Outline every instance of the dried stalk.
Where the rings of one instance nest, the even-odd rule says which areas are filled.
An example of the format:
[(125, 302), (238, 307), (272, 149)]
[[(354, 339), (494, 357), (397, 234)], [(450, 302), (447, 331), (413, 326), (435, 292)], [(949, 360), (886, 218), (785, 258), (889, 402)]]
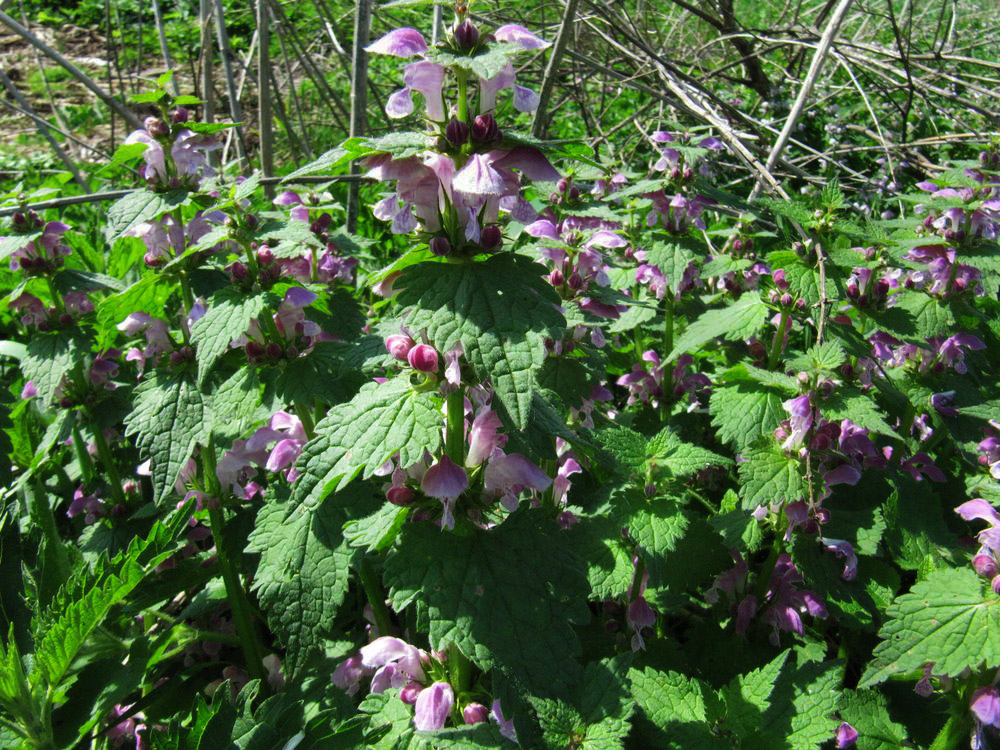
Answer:
[[(357, 0), (352, 55), (352, 69), (350, 137), (362, 136), (366, 130), (367, 86), (367, 74), (368, 60), (365, 48), (368, 44), (371, 16), (371, 7), (370, 0)], [(358, 183), (354, 182), (349, 187), (347, 209), (347, 230), (353, 233), (356, 229), (359, 208), (358, 204), (359, 194)], [(352, 164), (351, 174), (356, 174), (357, 166)]]
[[(261, 169), (266, 178), (274, 175), (273, 148), (273, 127), (271, 105), (271, 93), (270, 80), (272, 76), (270, 53), (270, 16), (267, 5), (267, 0), (257, 0), (256, 9), (259, 40), (258, 53), (258, 116), (260, 132), (260, 145)], [(274, 188), (268, 184), (264, 189), (269, 200), (274, 198)]]
[(137, 117), (106, 92), (76, 66), (7, 14), (0, 10), (0, 21), (38, 50), (61, 66), (96, 96), (126, 120), (133, 128), (140, 128), (141, 124)]
[[(167, 70), (176, 72), (174, 64), (168, 47), (162, 15), (159, 3), (159, 0), (151, 0), (158, 37), (162, 55)], [(171, 80), (171, 87), (172, 91), (175, 96), (179, 95), (179, 87), (175, 76)]]
[(559, 30), (545, 72), (537, 106), (532, 125), (532, 135), (537, 138), (543, 138), (547, 129), (547, 110), (555, 85), (560, 61), (565, 50), (575, 21), (578, 0), (567, 0)]
[[(221, 0), (214, 0), (215, 21), (218, 41), (228, 93), (230, 114), (234, 123), (242, 123), (242, 114), (233, 74), (232, 63), (233, 54), (231, 49), (225, 24), (223, 8)], [(245, 174), (249, 168), (242, 124), (232, 129), (235, 130), (236, 145), (241, 171)]]

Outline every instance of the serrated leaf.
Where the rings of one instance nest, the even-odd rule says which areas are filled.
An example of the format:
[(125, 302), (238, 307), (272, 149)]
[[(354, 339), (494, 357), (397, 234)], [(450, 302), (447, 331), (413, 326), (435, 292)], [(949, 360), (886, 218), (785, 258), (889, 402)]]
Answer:
[(203, 316), (194, 323), (191, 332), (191, 340), (196, 348), (196, 357), (198, 365), (198, 385), (202, 385), (217, 360), (229, 349), (231, 342), (247, 332), (250, 324), (270, 305), (274, 305), (278, 300), (270, 292), (258, 292), (248, 296), (233, 287), (224, 287), (212, 297), (208, 308)]
[(746, 293), (736, 302), (725, 308), (709, 310), (689, 325), (678, 338), (673, 349), (666, 361), (672, 362), (681, 354), (694, 350), (719, 337), (724, 337), (729, 340), (745, 339), (754, 335), (764, 323), (768, 308), (757, 295)]
[(650, 440), (646, 451), (648, 464), (653, 470), (666, 469), (674, 477), (679, 478), (688, 476), (710, 466), (724, 466), (732, 463), (731, 459), (719, 455), (702, 447), (684, 442), (667, 427)]
[(743, 456), (746, 460), (739, 465), (739, 473), (741, 484), (740, 494), (744, 509), (753, 509), (760, 505), (770, 506), (773, 502), (782, 504), (802, 499), (805, 489), (799, 461), (784, 454), (777, 446), (765, 444), (751, 449)]
[(400, 466), (409, 467), (422, 459), (425, 450), (433, 454), (440, 448), (443, 421), (440, 410), (440, 397), (434, 392), (413, 390), (405, 377), (400, 377), (383, 383), (372, 383), (365, 385), (350, 402), (334, 406), (315, 428), (316, 436), (305, 445), (296, 465), (300, 474), (293, 487), (293, 499), (309, 507), (316, 506), (330, 491), (344, 489), (358, 473), (364, 478), (370, 478), (376, 469), (398, 453)]
[(917, 334), (921, 337), (926, 338), (944, 335), (949, 335), (954, 332), (956, 324), (955, 318), (950, 307), (931, 296), (917, 291), (907, 291), (896, 296), (898, 309), (912, 315)]
[(727, 748), (732, 746), (712, 733), (711, 725), (716, 718), (711, 710), (714, 700), (710, 697), (711, 689), (696, 679), (674, 672), (661, 672), (648, 667), (642, 671), (633, 668), (629, 673), (632, 694), (642, 715), (659, 731), (655, 738), (665, 747), (683, 749), (696, 747), (703, 748)]
[(673, 241), (658, 241), (653, 243), (647, 252), (647, 262), (660, 268), (667, 280), (668, 287), (672, 293), (676, 294), (682, 281), (687, 268), (698, 256), (687, 246), (694, 243), (685, 242), (683, 237)]
[(97, 302), (97, 312), (98, 326), (101, 337), (98, 345), (104, 346), (112, 342), (118, 333), (115, 326), (125, 320), (128, 315), (134, 312), (144, 312), (153, 317), (162, 316), (164, 304), (172, 291), (172, 285), (159, 274), (149, 273), (123, 291), (106, 297)]
[(246, 367), (238, 370), (217, 386), (206, 400), (206, 414), (214, 434), (229, 438), (236, 439), (248, 433), (253, 426), (267, 419), (270, 413), (261, 402), (261, 385), (258, 379), (256, 370)]
[(875, 649), (874, 654), (859, 683), (860, 688), (872, 687), (897, 674), (913, 671), (932, 661), (934, 674), (956, 676), (966, 669), (992, 669), (1000, 665), (1000, 600), (991, 592), (985, 595), (983, 583), (971, 568), (933, 570), (923, 581), (914, 585), (910, 592), (897, 597), (887, 612), (889, 619), (879, 633), (883, 640)]
[(126, 435), (135, 436), (141, 459), (150, 459), (155, 502), (162, 502), (174, 492), (174, 485), (184, 465), (204, 435), (207, 424), (202, 397), (194, 383), (180, 376), (156, 370), (139, 384), (134, 391), (134, 410), (125, 417)]
[(50, 404), (63, 377), (71, 374), (82, 353), (84, 345), (77, 331), (70, 330), (53, 333), (38, 333), (28, 343), (25, 356), (21, 359), (20, 366), (25, 379), (34, 383), (41, 401), (46, 407)]
[(588, 589), (579, 561), (569, 552), (558, 527), (540, 511), (520, 510), (492, 530), (473, 529), (467, 536), (449, 535), (444, 545), (440, 528), (428, 523), (406, 525), (397, 546), (385, 563), (385, 577), (393, 607), (398, 611), (415, 604), (418, 627), (429, 630), (430, 645), (437, 650), (451, 643), (485, 669), (497, 664), (510, 672), (536, 695), (555, 695), (568, 692), (580, 675), (575, 661), (580, 648), (571, 623), (583, 624), (590, 618), (585, 601)]
[(132, 192), (120, 199), (109, 208), (107, 215), (105, 229), (105, 237), (109, 244), (140, 224), (150, 222), (175, 209), (189, 202), (190, 194), (187, 190), (176, 189), (161, 193), (145, 189), (141, 189)]
[(363, 548), (369, 551), (383, 551), (391, 546), (409, 515), (409, 509), (384, 502), (372, 515), (349, 521), (343, 526), (343, 533), (351, 547)]
[(608, 330), (611, 333), (623, 333), (630, 332), (657, 317), (657, 310), (650, 300), (646, 302), (635, 302), (629, 305), (627, 310), (612, 322)]
[(734, 387), (720, 388), (714, 391), (710, 399), (710, 412), (713, 416), (712, 425), (717, 428), (719, 439), (735, 445), (741, 451), (762, 437), (770, 436), (787, 415), (782, 404), (782, 398), (771, 390), (741, 385)]
[(497, 76), (511, 59), (524, 50), (520, 45), (510, 42), (492, 43), (485, 52), (472, 56), (452, 53), (442, 49), (431, 49), (424, 55), (430, 60), (446, 67), (457, 67), (473, 73), (481, 78), (488, 79)]
[(541, 387), (552, 391), (567, 405), (578, 407), (591, 392), (591, 376), (581, 360), (565, 356), (549, 356), (539, 371), (537, 378), (538, 382)]
[(5, 260), (8, 256), (30, 244), (44, 233), (40, 230), (38, 231), (26, 234), (0, 237), (0, 261)]
[(845, 391), (836, 393), (829, 398), (821, 402), (819, 409), (824, 418), (837, 421), (848, 419), (859, 426), (867, 429), (872, 432), (892, 437), (896, 436), (896, 432), (883, 416), (881, 411), (873, 400), (868, 397), (856, 392)]
[(812, 347), (804, 354), (789, 361), (787, 367), (793, 370), (804, 370), (819, 373), (828, 373), (833, 371), (844, 363), (846, 355), (841, 344), (834, 339)]
[(342, 527), (347, 517), (344, 506), (366, 499), (371, 493), (367, 485), (360, 484), (346, 490), (346, 494), (359, 495), (353, 500), (339, 497), (339, 502), (326, 502), (310, 510), (290, 502), (267, 502), (258, 513), (254, 529), (249, 538), (248, 551), (261, 553), (253, 585), (269, 624), (287, 648), (283, 662), (291, 675), (305, 667), (311, 658), (322, 651), (325, 636), (348, 590), (351, 560), (357, 554), (343, 539)]
[(912, 746), (907, 743), (907, 733), (905, 728), (891, 719), (886, 703), (886, 698), (875, 690), (844, 690), (839, 712), (842, 719), (852, 725), (858, 732), (856, 747), (860, 750), (891, 750)]
[(490, 381), (499, 400), (517, 429), (527, 428), (535, 385), (535, 374), (545, 361), (544, 338), (561, 339), (566, 325), (557, 307), (560, 301), (551, 286), (542, 281), (543, 267), (523, 257), (503, 252), (483, 262), (447, 263), (424, 263), (407, 267), (395, 284), (400, 304), (411, 306), (405, 322), (415, 332), (425, 333), (440, 352), (449, 351), (460, 342), (466, 360), (471, 364), (478, 378)]

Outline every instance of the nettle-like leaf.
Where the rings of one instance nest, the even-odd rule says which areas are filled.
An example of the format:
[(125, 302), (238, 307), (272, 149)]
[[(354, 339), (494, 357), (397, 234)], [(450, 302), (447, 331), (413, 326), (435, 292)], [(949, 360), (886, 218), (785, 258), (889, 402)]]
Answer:
[(47, 406), (52, 402), (58, 387), (64, 376), (68, 377), (85, 350), (86, 345), (77, 331), (70, 330), (53, 333), (38, 333), (28, 343), (25, 354), (21, 360), (20, 365), (26, 381), (32, 381), (43, 404)]
[(669, 428), (665, 428), (650, 439), (628, 427), (618, 426), (597, 431), (594, 436), (603, 449), (614, 459), (623, 475), (644, 481), (647, 476), (665, 475), (676, 478), (688, 476), (710, 466), (721, 466), (731, 464), (731, 460), (699, 446), (684, 442)]
[(856, 747), (860, 750), (893, 750), (911, 746), (907, 741), (907, 733), (905, 728), (891, 719), (886, 703), (886, 698), (875, 690), (846, 690), (843, 694), (842, 703), (839, 712), (843, 720), (851, 724), (858, 732)]
[(489, 79), (499, 74), (508, 62), (525, 50), (520, 45), (509, 42), (494, 42), (487, 50), (474, 56), (455, 54), (442, 49), (432, 49), (425, 54), (429, 60), (445, 66), (461, 68), (482, 78)]
[(441, 446), (442, 418), (440, 409), (441, 400), (436, 391), (421, 391), (413, 389), (405, 377), (398, 377), (383, 383), (370, 383), (364, 386), (350, 402), (334, 406), (316, 426), (316, 436), (305, 445), (296, 465), (301, 474), (293, 487), (293, 500), (312, 508), (332, 491), (343, 489), (359, 474), (365, 479), (370, 478), (376, 469), (398, 453), (400, 465), (407, 467), (422, 459), (425, 450), (434, 454)]
[(550, 285), (542, 281), (543, 267), (523, 257), (501, 252), (484, 262), (444, 263), (423, 263), (406, 268), (394, 286), (399, 289), (398, 302), (411, 308), (405, 322), (415, 332), (425, 334), (439, 351), (448, 351), (460, 343), (467, 361), (471, 364), (478, 378), (490, 381), (499, 400), (516, 427), (523, 430), (528, 425), (535, 388), (535, 374), (545, 362), (544, 338), (562, 339), (565, 321), (558, 309), (559, 299)]
[(157, 522), (145, 539), (134, 538), (127, 550), (111, 558), (101, 557), (92, 569), (83, 569), (65, 584), (36, 624), (37, 635), (33, 669), (29, 676), (32, 686), (46, 685), (56, 691), (66, 678), (77, 655), (87, 639), (103, 622), (113, 607), (122, 601), (174, 551), (173, 542), (186, 525), (192, 508), (188, 503), (164, 522)]
[(665, 360), (673, 362), (680, 354), (698, 349), (716, 338), (724, 337), (728, 340), (746, 339), (754, 335), (763, 326), (769, 308), (756, 294), (745, 293), (739, 300), (727, 307), (707, 311), (689, 325), (677, 339), (673, 350)]
[(910, 314), (913, 320), (917, 335), (922, 338), (951, 335), (955, 331), (956, 321), (950, 306), (929, 295), (919, 291), (905, 291), (896, 296), (898, 309)]
[(660, 746), (679, 750), (696, 747), (708, 750), (730, 748), (731, 744), (713, 733), (711, 724), (718, 720), (721, 712), (721, 705), (710, 687), (701, 681), (673, 672), (662, 672), (647, 666), (644, 670), (633, 669), (628, 673), (632, 694), (643, 717), (652, 727), (639, 726)]
[(773, 503), (786, 503), (801, 499), (807, 493), (799, 460), (784, 454), (776, 444), (763, 443), (746, 451), (744, 456), (746, 460), (739, 465), (739, 472), (741, 483), (740, 495), (745, 509), (753, 509), (760, 505), (768, 506)]
[(207, 376), (216, 362), (229, 348), (232, 341), (245, 333), (251, 322), (266, 309), (277, 304), (277, 297), (269, 292), (257, 292), (248, 295), (233, 287), (225, 287), (212, 296), (205, 314), (193, 324), (191, 332), (191, 339), (196, 348), (196, 355), (198, 366), (198, 384), (203, 384)]
[(831, 738), (838, 724), (833, 715), (839, 704), (839, 687), (843, 674), (843, 664), (810, 662), (789, 666), (787, 650), (762, 668), (736, 678), (720, 691), (719, 695), (726, 707), (723, 726), (741, 737), (740, 748), (766, 748), (785, 747), (794, 750), (813, 750)]
[(714, 391), (710, 399), (709, 409), (712, 416), (712, 425), (718, 429), (718, 435), (721, 440), (734, 444), (737, 449), (742, 451), (762, 437), (770, 437), (787, 414), (783, 407), (783, 398), (772, 390), (754, 386), (748, 383), (741, 383), (733, 387), (720, 388)]
[(668, 240), (654, 241), (647, 251), (647, 262), (659, 267), (666, 277), (669, 290), (676, 295), (685, 272), (689, 265), (704, 253), (703, 246), (687, 238), (681, 237)]
[(872, 399), (852, 389), (846, 389), (835, 393), (829, 398), (821, 402), (819, 406), (820, 412), (823, 418), (835, 421), (848, 419), (854, 423), (875, 433), (888, 436), (896, 436), (895, 431), (884, 418), (883, 413)]
[(141, 224), (150, 222), (190, 202), (190, 194), (187, 190), (177, 189), (161, 192), (156, 192), (146, 189), (140, 189), (127, 194), (112, 205), (108, 211), (105, 228), (105, 237), (109, 244)]
[(971, 568), (937, 570), (915, 585), (909, 593), (899, 596), (887, 610), (889, 620), (879, 632), (884, 641), (876, 647), (874, 654), (858, 685), (863, 689), (881, 683), (894, 675), (914, 671), (933, 661), (933, 673), (940, 675), (955, 676), (968, 668), (975, 670), (1000, 666), (1000, 600), (992, 592), (984, 593), (984, 584)]
[(297, 673), (308, 664), (310, 658), (321, 651), (326, 633), (348, 589), (351, 563), (357, 552), (344, 541), (342, 527), (348, 516), (344, 507), (370, 503), (372, 492), (368, 484), (356, 483), (341, 494), (352, 496), (339, 498), (337, 503), (328, 501), (312, 509), (283, 500), (268, 502), (258, 512), (254, 530), (249, 537), (248, 551), (261, 553), (253, 585), (271, 627), (287, 648), (285, 663), (290, 673)]
[(151, 374), (135, 388), (133, 411), (125, 417), (126, 434), (136, 437), (141, 458), (150, 460), (155, 502), (161, 502), (174, 492), (174, 485), (182, 469), (209, 426), (202, 397), (195, 384), (180, 374), (157, 371)]
[(445, 544), (440, 529), (429, 523), (407, 524), (386, 563), (385, 576), (393, 606), (398, 611), (415, 604), (418, 628), (429, 631), (430, 645), (438, 650), (452, 643), (484, 669), (497, 665), (509, 671), (535, 695), (565, 696), (581, 674), (576, 661), (580, 646), (571, 624), (582, 624), (590, 618), (586, 602), (588, 588), (580, 562), (570, 551), (558, 526), (539, 510), (520, 510), (492, 530), (475, 530), (467, 535), (449, 535)]

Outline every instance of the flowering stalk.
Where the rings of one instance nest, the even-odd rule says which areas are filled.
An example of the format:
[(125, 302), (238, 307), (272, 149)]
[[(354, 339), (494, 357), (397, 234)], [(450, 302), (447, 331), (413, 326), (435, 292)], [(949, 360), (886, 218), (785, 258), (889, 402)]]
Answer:
[(773, 370), (777, 364), (784, 346), (785, 330), (788, 324), (788, 318), (789, 314), (786, 308), (781, 310), (779, 321), (771, 349), (768, 356), (768, 369)]
[(458, 387), (447, 396), (446, 406), (447, 412), (446, 441), (445, 451), (448, 456), (457, 466), (463, 466), (465, 459), (465, 418), (464, 405), (465, 397), (463, 387)]
[(98, 455), (106, 473), (112, 496), (117, 503), (124, 504), (125, 500), (121, 478), (102, 430), (93, 415), (87, 414), (93, 427), (94, 440)]
[(360, 578), (367, 599), (371, 607), (375, 624), (380, 636), (388, 636), (395, 632), (392, 622), (391, 615), (385, 603), (385, 595), (381, 584), (369, 559), (365, 557), (361, 561)]
[(209, 437), (208, 444), (201, 450), (205, 487), (212, 499), (207, 503), (211, 530), (228, 600), (249, 673), (255, 678), (260, 680), (260, 690), (268, 691), (267, 673), (262, 662), (265, 655), (260, 639), (259, 630), (241, 581), (237, 565), (226, 542), (224, 513), (215, 498), (221, 497), (222, 489), (216, 473), (216, 464), (213, 439)]

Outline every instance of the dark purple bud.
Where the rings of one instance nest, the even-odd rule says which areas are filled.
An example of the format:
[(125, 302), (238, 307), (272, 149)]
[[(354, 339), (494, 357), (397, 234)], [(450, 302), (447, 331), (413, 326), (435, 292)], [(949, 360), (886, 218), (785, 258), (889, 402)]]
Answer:
[(244, 263), (237, 261), (232, 264), (229, 268), (230, 275), (233, 280), (237, 282), (242, 282), (246, 280), (248, 275), (248, 269)]
[(819, 391), (822, 398), (828, 398), (833, 392), (835, 387), (833, 381), (825, 380), (819, 384)]
[(574, 187), (570, 188), (569, 197), (570, 201), (575, 202), (579, 201), (580, 197), (580, 192), (578, 188), (574, 186)]
[(742, 239), (738, 238), (733, 241), (733, 245), (732, 245), (734, 252), (738, 253), (742, 252), (744, 245)]
[(249, 229), (252, 230), (256, 229), (259, 225), (259, 221), (258, 217), (254, 214), (247, 214), (244, 219), (245, 226)]
[(274, 262), (274, 255), (266, 245), (260, 248), (257, 252), (257, 260), (261, 267), (268, 267)]
[(437, 256), (443, 257), (448, 255), (451, 251), (451, 245), (448, 239), (442, 236), (436, 236), (430, 240), (429, 246), (432, 253)]
[(683, 170), (683, 177), (685, 181), (690, 181), (693, 176), (693, 169), (689, 166)]
[(753, 239), (748, 237), (744, 241), (744, 250), (748, 251), (752, 250), (754, 246)]
[(60, 401), (60, 407), (66, 409), (71, 408), (74, 404), (73, 400), (68, 397), (63, 397)]
[(465, 20), (454, 28), (453, 32), (456, 44), (461, 50), (465, 51), (473, 49), (478, 43), (480, 34), (476, 26), (470, 20)]
[(62, 313), (59, 317), (58, 321), (60, 326), (65, 327), (70, 325), (73, 321), (72, 316), (67, 313)]
[(193, 359), (194, 355), (194, 349), (189, 345), (183, 345), (180, 350), (181, 356), (185, 359)]
[(575, 291), (578, 291), (583, 288), (584, 284), (583, 278), (581, 276), (578, 272), (574, 271), (569, 277), (568, 282), (568, 286)]
[(392, 486), (386, 492), (386, 497), (389, 502), (398, 506), (408, 506), (412, 501), (415, 493), (410, 488), (403, 486)]
[(681, 171), (679, 167), (675, 165), (671, 169), (668, 175), (670, 180), (677, 180), (681, 175)]
[(297, 347), (293, 345), (289, 345), (286, 350), (285, 355), (287, 359), (296, 359), (299, 355), (299, 351)]
[(858, 298), (858, 305), (861, 307), (867, 307), (869, 303), (869, 296), (866, 294), (861, 294)]
[(565, 280), (563, 275), (560, 270), (556, 269), (551, 272), (549, 276), (549, 280), (550, 284), (554, 287), (558, 287), (562, 286)]
[(793, 299), (790, 293), (786, 292), (780, 296), (780, 301), (781, 305), (787, 307), (793, 303)]
[(496, 249), (502, 244), (502, 233), (500, 227), (496, 225), (489, 225), (482, 229), (480, 237), (480, 244), (483, 249), (489, 251)]
[(550, 204), (559, 205), (562, 201), (562, 196), (559, 192), (554, 192), (550, 194), (548, 199)]
[(805, 309), (806, 307), (806, 303), (805, 299), (801, 298), (799, 298), (796, 302), (796, 308), (801, 311)]
[(768, 299), (771, 304), (776, 304), (779, 296), (777, 290), (771, 289), (768, 294)]
[(265, 351), (262, 345), (255, 341), (252, 340), (247, 342), (244, 350), (249, 358), (254, 359), (261, 357)]
[(500, 130), (492, 113), (488, 113), (476, 116), (471, 129), (471, 134), (473, 142), (480, 144), (488, 144), (500, 139)]
[(28, 223), (27, 218), (23, 212), (18, 211), (13, 214), (13, 228), (18, 231), (25, 231), (28, 227)]
[(412, 367), (417, 370), (423, 372), (436, 372), (438, 368), (438, 354), (434, 348), (425, 344), (420, 344), (411, 348), (407, 355), (407, 360)]
[(830, 444), (830, 439), (825, 433), (819, 433), (812, 439), (810, 447), (812, 451), (823, 451), (829, 448)]
[(278, 343), (274, 342), (269, 342), (265, 348), (266, 355), (271, 359), (279, 359), (282, 355), (282, 348)]
[(189, 118), (189, 111), (183, 107), (177, 107), (173, 112), (171, 116), (172, 122), (176, 124), (182, 124), (187, 122)]
[(465, 122), (461, 121), (456, 118), (452, 118), (447, 125), (445, 131), (445, 138), (450, 145), (456, 147), (460, 147), (468, 142), (469, 134), (469, 127)]
[(881, 279), (876, 282), (875, 292), (877, 299), (884, 299), (887, 295), (889, 291), (890, 287), (889, 283), (885, 279)]
[(569, 182), (567, 178), (563, 177), (558, 180), (556, 188), (559, 193), (565, 193), (569, 186)]
[(170, 365), (175, 367), (181, 365), (184, 361), (184, 357), (180, 351), (174, 351), (170, 353), (168, 360)]
[(856, 283), (853, 281), (847, 284), (846, 293), (849, 299), (856, 299), (859, 295), (859, 289)]
[(481, 723), (488, 721), (489, 713), (485, 705), (478, 703), (469, 703), (463, 710), (463, 720), (465, 724), (471, 725)]
[(973, 566), (979, 575), (990, 578), (996, 576), (998, 572), (998, 568), (996, 563), (992, 556), (987, 554), (977, 554), (972, 561)]
[(781, 290), (787, 290), (789, 286), (784, 269), (777, 269), (773, 274), (773, 280), (776, 287)]

